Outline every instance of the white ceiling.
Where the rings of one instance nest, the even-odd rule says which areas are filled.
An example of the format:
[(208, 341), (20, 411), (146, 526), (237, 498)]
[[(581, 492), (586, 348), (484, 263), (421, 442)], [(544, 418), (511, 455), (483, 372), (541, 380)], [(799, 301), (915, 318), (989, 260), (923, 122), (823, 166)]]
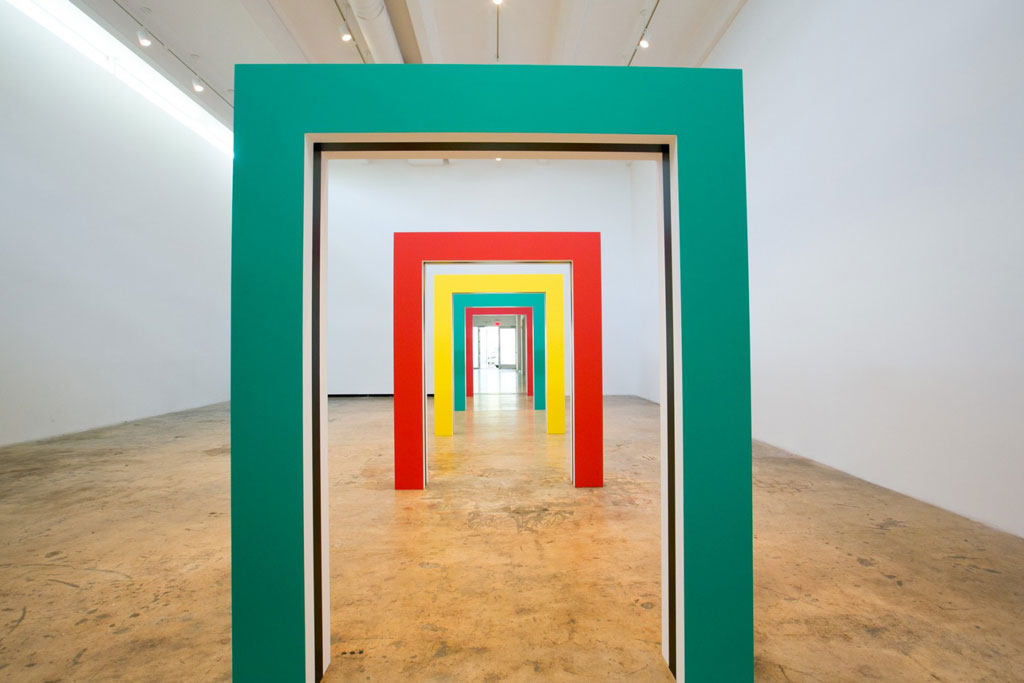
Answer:
[[(405, 60), (432, 63), (469, 63), (627, 65), (632, 57), (632, 66), (700, 66), (746, 0), (504, 0), (500, 10), (500, 61), (497, 57), (497, 9), (491, 0), (385, 0)], [(370, 63), (374, 60), (347, 0), (72, 0), (230, 127), (233, 113), (233, 70), (236, 63)], [(140, 48), (135, 35), (141, 23), (157, 40), (150, 48)], [(356, 39), (347, 43), (340, 41), (341, 12)], [(192, 93), (193, 71), (210, 87), (201, 94)], [(648, 20), (649, 49), (636, 48)]]

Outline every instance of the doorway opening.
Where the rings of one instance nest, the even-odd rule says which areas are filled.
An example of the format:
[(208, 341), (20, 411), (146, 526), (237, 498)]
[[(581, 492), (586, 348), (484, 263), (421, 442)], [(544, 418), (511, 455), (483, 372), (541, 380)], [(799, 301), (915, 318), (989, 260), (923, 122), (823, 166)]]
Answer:
[[(312, 286), (313, 308), (312, 360), (313, 454), (313, 536), (324, 541), (327, 535), (328, 492), (324, 475), (326, 406), (323, 399), (327, 389), (323, 384), (325, 331), (322, 319), (325, 303), (321, 295), (322, 277), (326, 264), (322, 254), (327, 237), (321, 228), (326, 214), (326, 193), (323, 189), (323, 165), (328, 156), (423, 153), (430, 154), (491, 156), (500, 150), (506, 159), (518, 154), (528, 159), (535, 155), (560, 154), (597, 158), (618, 154), (657, 160), (661, 165), (663, 242), (659, 243), (661, 290), (662, 333), (661, 338), (661, 474), (663, 481), (675, 482), (676, 412), (675, 398), (678, 388), (675, 365), (677, 314), (671, 291), (677, 284), (673, 255), (676, 248), (669, 204), (671, 194), (669, 145), (510, 143), (454, 143), (398, 143), (396, 147), (381, 143), (319, 143), (314, 146), (313, 185), (322, 189), (313, 192)], [(522, 324), (478, 325), (473, 319), (473, 373), (495, 372), (496, 382), (487, 384), (497, 395), (522, 393), (524, 344), (521, 338)], [(670, 668), (675, 670), (678, 634), (676, 626), (680, 600), (675, 591), (675, 568), (677, 563), (675, 485), (664, 485), (662, 500), (663, 537), (662, 554), (664, 579), (662, 595), (663, 651)], [(328, 562), (321, 543), (314, 543), (314, 624), (316, 628), (316, 671), (322, 672), (330, 658), (329, 602), (325, 584)], [(483, 374), (474, 374), (475, 383), (484, 395), (485, 378)], [(429, 421), (424, 420), (424, 430), (428, 429)]]
[(474, 400), (474, 407), (483, 406), (483, 396), (494, 394), (527, 394), (525, 315), (473, 315), (472, 320), (472, 345)]

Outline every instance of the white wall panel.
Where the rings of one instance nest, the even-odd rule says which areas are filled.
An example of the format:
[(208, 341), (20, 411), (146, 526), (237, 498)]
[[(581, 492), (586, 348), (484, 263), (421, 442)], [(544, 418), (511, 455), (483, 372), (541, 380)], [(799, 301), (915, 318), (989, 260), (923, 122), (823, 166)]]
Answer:
[(231, 159), (7, 3), (0, 3), (0, 204), (0, 444), (40, 438), (228, 400)]
[[(658, 400), (658, 211), (656, 162), (553, 160), (545, 162), (506, 159), (500, 162), (488, 160), (457, 160), (446, 166), (414, 166), (402, 160), (332, 161), (329, 168), (328, 385), (329, 393), (392, 393), (393, 234), (397, 231), (600, 231), (602, 237), (604, 388), (605, 394), (632, 394)], [(508, 266), (472, 267), (473, 272), (509, 271)], [(432, 386), (432, 372), (428, 372), (428, 391)], [(461, 265), (454, 271), (469, 272)]]
[(1024, 450), (1020, 429), (1024, 406), (1024, 84), (1023, 3), (1012, 0), (870, 3), (851, 0), (749, 0), (710, 58), (707, 66), (743, 68), (748, 164), (754, 436), (861, 477), (1024, 536)]

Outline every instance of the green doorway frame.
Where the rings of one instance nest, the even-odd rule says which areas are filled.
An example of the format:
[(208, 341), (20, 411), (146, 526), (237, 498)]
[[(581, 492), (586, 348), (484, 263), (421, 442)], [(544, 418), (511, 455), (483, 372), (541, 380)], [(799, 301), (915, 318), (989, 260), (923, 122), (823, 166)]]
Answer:
[[(731, 70), (592, 67), (389, 65), (238, 66), (236, 76), (232, 260), (232, 571), (233, 667), (236, 680), (317, 681), (328, 662), (320, 650), (330, 637), (329, 609), (313, 596), (324, 598), (326, 524), (313, 526), (328, 504), (318, 468), (324, 466), (326, 414), (313, 397), (321, 395), (323, 366), (311, 358), (321, 335), (323, 305), (312, 269), (327, 235), (313, 229), (315, 211), (323, 197), (318, 144), (356, 141), (398, 143), (474, 141), (502, 149), (535, 143), (654, 144), (667, 146), (672, 210), (665, 220), (674, 248), (665, 256), (670, 298), (665, 318), (674, 340), (666, 355), (672, 413), (662, 417), (673, 447), (671, 463), (663, 463), (663, 498), (680, 502), (662, 529), (672, 529), (672, 562), (663, 565), (663, 596), (676, 595), (664, 614), (680, 615), (672, 638), (664, 628), (663, 650), (678, 680), (752, 680), (753, 668), (749, 333), (744, 153), (741, 73)], [(666, 585), (665, 566), (678, 567)]]

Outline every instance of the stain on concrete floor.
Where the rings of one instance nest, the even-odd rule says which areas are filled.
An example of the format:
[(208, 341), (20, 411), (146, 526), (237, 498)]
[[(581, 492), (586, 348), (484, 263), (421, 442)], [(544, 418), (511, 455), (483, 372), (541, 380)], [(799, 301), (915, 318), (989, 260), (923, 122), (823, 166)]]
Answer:
[[(669, 680), (659, 653), (658, 407), (636, 398), (608, 397), (606, 401), (606, 488), (576, 490), (569, 486), (565, 437), (547, 438), (532, 411), (484, 411), (458, 416), (463, 434), (432, 441), (429, 488), (422, 493), (391, 490), (391, 402), (387, 399), (331, 399), (330, 410), (332, 665), (327, 680)], [(229, 448), (226, 404), (0, 449), (0, 681), (230, 680)], [(768, 681), (1024, 681), (1024, 541), (762, 444), (754, 443), (753, 468), (756, 680)]]
[(230, 680), (230, 599), (227, 406), (221, 405), (0, 449), (0, 681), (133, 681)]
[(764, 681), (1024, 681), (1024, 540), (758, 442), (754, 442), (754, 566), (756, 680)]
[(425, 491), (392, 491), (390, 400), (331, 403), (330, 422), (332, 453), (329, 478), (331, 483), (333, 662), (326, 680), (672, 680), (660, 656), (660, 554), (658, 462), (635, 458), (639, 450), (657, 449), (658, 412), (646, 401), (613, 397), (607, 401), (622, 426), (609, 428), (608, 440), (633, 439), (634, 447), (608, 456), (605, 489), (575, 489), (570, 484), (569, 435), (546, 435), (543, 414), (525, 410), (474, 410), (456, 415), (455, 436), (429, 439), (429, 485)]

